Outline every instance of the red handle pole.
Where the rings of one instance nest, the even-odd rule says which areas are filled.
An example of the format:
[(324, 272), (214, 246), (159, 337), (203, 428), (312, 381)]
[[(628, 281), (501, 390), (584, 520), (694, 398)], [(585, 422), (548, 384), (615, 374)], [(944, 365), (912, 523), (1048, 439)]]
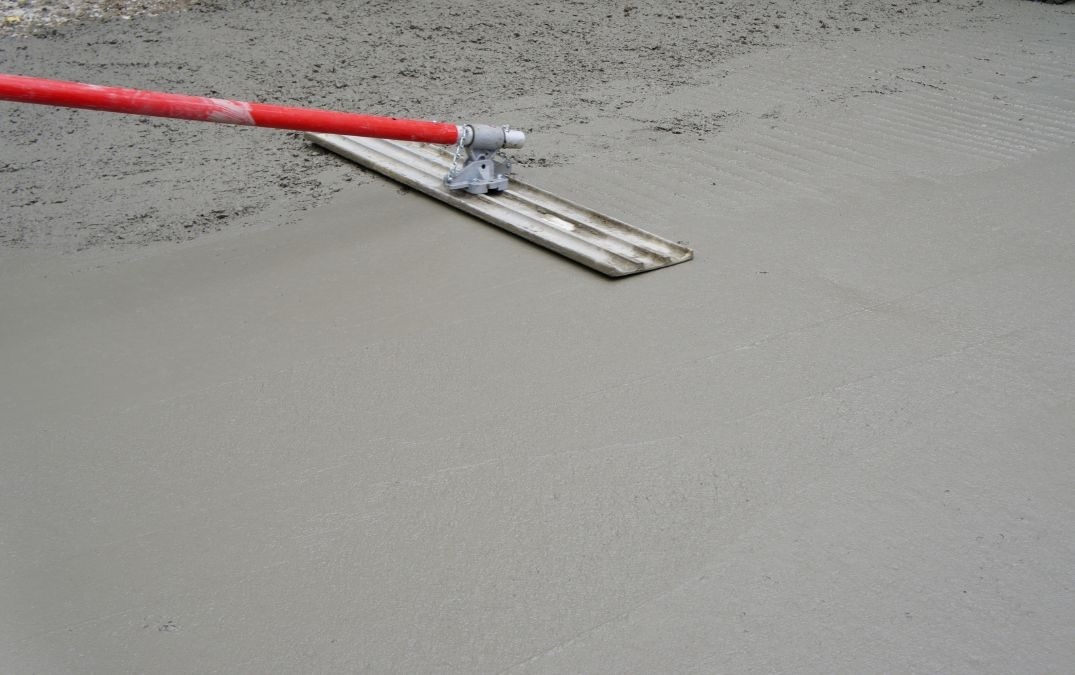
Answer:
[(460, 127), (447, 123), (403, 119), (184, 95), (4, 74), (0, 74), (0, 100), (172, 118), (263, 127), (454, 145), (459, 139)]

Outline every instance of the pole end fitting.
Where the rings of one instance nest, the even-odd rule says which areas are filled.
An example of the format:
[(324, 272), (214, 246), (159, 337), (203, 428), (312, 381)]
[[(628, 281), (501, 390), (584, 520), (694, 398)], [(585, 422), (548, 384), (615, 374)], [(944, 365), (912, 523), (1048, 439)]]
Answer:
[(522, 130), (512, 129), (505, 126), (504, 129), (504, 147), (509, 148), (520, 148), (524, 146), (526, 138), (525, 134)]
[(493, 151), (503, 148), (521, 148), (525, 142), (525, 134), (522, 130), (512, 129), (507, 126), (498, 126), (478, 124), (468, 124), (461, 127), (460, 138), (463, 146), (474, 151)]

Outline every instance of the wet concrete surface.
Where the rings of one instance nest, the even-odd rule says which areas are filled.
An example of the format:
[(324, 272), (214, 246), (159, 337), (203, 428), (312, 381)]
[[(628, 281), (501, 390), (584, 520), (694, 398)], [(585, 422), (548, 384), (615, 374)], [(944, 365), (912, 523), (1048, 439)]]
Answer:
[[(181, 244), (93, 246), (74, 254), (49, 238), (0, 250), (0, 608), (0, 654), (7, 672), (341, 672), (1065, 672), (1075, 667), (1075, 497), (1075, 228), (1075, 100), (1072, 8), (989, 1), (973, 16), (890, 36), (852, 34), (734, 56), (659, 95), (630, 97), (631, 80), (611, 80), (590, 95), (624, 104), (560, 126), (578, 152), (524, 168), (528, 180), (695, 247), (694, 262), (615, 282), (342, 163), (323, 169), (350, 186), (305, 211), (274, 202), (251, 211), (251, 219)], [(537, 95), (502, 102), (503, 111), (524, 111), (549, 100)], [(537, 134), (535, 156), (559, 146)], [(155, 188), (146, 199), (184, 199)]]

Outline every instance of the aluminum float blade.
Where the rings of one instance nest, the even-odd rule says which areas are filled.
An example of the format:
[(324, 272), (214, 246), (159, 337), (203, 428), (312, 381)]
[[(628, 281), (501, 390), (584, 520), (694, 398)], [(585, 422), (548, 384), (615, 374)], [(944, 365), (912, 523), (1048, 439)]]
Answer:
[(451, 154), (438, 146), (330, 134), (310, 133), (306, 136), (314, 142), (342, 156), (481, 219), (610, 276), (617, 277), (640, 273), (691, 260), (693, 251), (684, 246), (560, 198), (513, 178), (507, 190), (495, 195), (478, 195), (448, 190), (442, 183), (451, 161)]

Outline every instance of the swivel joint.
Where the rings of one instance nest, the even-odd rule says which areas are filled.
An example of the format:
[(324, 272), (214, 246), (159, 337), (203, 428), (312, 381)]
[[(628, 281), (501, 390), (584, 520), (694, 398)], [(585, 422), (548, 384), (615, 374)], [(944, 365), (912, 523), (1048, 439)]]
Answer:
[(451, 167), (444, 179), (445, 186), (452, 190), (462, 190), (474, 194), (480, 194), (501, 192), (507, 188), (511, 171), (511, 163), (497, 154), (501, 148), (521, 148), (525, 141), (525, 135), (523, 131), (511, 129), (507, 126), (499, 127), (488, 125), (467, 125), (459, 126), (459, 139)]

